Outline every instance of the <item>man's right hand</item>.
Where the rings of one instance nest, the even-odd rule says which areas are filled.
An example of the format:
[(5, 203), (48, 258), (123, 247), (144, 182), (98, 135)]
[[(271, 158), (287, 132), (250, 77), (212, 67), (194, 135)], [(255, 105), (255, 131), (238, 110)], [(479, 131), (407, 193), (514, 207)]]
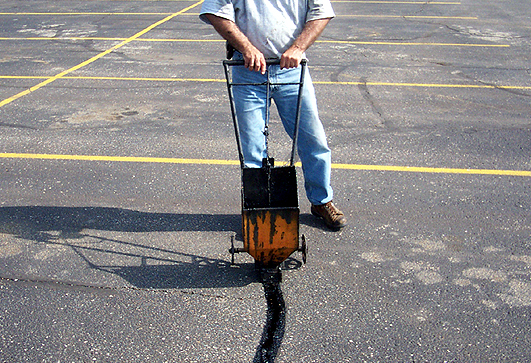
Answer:
[(246, 68), (252, 71), (256, 71), (262, 73), (260, 74), (265, 74), (266, 70), (266, 61), (264, 55), (257, 49), (252, 45), (246, 49), (242, 52), (244, 59), (244, 64)]
[(266, 61), (264, 55), (254, 46), (233, 21), (219, 17), (213, 14), (205, 14), (205, 15), (218, 33), (232, 45), (237, 50), (242, 53), (244, 60), (244, 64), (246, 68), (252, 71), (258, 71), (265, 75), (266, 69)]

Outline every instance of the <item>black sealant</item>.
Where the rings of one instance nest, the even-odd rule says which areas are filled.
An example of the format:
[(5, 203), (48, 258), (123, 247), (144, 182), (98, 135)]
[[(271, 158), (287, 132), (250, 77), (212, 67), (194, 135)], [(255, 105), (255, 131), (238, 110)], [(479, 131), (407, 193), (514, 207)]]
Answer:
[(268, 282), (263, 282), (264, 291), (267, 304), (267, 310), (266, 321), (259, 346), (257, 348), (253, 363), (270, 363), (274, 362), (277, 355), (285, 333), (285, 326), (286, 308), (279, 281), (270, 282), (269, 280)]

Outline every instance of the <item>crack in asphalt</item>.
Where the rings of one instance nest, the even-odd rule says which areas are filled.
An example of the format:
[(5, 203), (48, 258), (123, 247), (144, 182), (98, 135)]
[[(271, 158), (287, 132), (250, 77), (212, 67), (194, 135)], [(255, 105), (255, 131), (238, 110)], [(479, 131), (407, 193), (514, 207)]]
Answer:
[(494, 89), (506, 92), (512, 94), (525, 97), (531, 97), (531, 94), (520, 91), (513, 89), (506, 88), (502, 86), (500, 86), (492, 82), (483, 81), (477, 78), (467, 74), (460, 70), (458, 72), (459, 75), (466, 79), (482, 85), (493, 87)]
[(388, 129), (396, 129), (392, 122), (385, 117), (382, 109), (378, 105), (376, 101), (373, 96), (368, 89), (367, 84), (367, 80), (365, 77), (361, 77), (359, 82), (358, 87), (362, 96), (368, 103), (370, 105), (373, 112), (378, 118), (380, 120), (380, 124), (377, 126), (382, 126)]

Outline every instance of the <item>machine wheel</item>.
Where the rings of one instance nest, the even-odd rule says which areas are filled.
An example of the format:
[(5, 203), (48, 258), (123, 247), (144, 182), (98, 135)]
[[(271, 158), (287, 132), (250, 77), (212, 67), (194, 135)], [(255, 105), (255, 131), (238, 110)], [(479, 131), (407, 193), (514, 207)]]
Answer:
[(301, 246), (299, 250), (301, 251), (302, 255), (302, 259), (304, 264), (306, 264), (308, 250), (305, 236), (304, 233), (301, 237)]
[(234, 236), (231, 236), (231, 247), (229, 251), (231, 254), (231, 265), (234, 265), (235, 263), (235, 253), (236, 253), (234, 245)]

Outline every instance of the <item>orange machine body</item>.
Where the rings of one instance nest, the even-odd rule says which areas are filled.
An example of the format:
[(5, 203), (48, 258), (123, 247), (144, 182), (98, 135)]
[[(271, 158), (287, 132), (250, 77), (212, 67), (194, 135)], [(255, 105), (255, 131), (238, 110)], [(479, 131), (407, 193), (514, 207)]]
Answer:
[(280, 264), (288, 258), (291, 254), (299, 249), (299, 208), (284, 208), (282, 209), (260, 209), (244, 210), (242, 214), (243, 236), (243, 242), (244, 248), (254, 259), (265, 267), (276, 266)]
[(243, 250), (251, 255), (257, 263), (265, 267), (271, 267), (278, 266), (294, 252), (299, 249), (299, 214), (295, 166), (282, 166), (284, 167), (256, 168), (243, 168), (242, 179), (242, 224)]

